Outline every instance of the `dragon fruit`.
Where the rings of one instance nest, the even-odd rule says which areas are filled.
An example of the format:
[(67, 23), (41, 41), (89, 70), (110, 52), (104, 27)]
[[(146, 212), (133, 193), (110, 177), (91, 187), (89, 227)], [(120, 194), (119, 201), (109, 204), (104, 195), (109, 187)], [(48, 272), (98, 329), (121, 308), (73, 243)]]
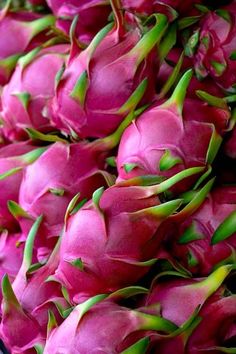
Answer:
[[(23, 254), (23, 245), (19, 243), (18, 244), (19, 237), (20, 239), (20, 234), (11, 234), (6, 230), (1, 233), (0, 238), (0, 278), (1, 280), (6, 273), (7, 273), (9, 277), (9, 278), (12, 282), (15, 278), (20, 268), (22, 262)], [(1, 298), (1, 293), (0, 295), (0, 300)]]
[[(161, 307), (161, 312), (163, 317), (180, 326), (189, 319), (194, 312), (199, 306), (202, 307), (210, 296), (214, 295), (217, 290), (221, 285), (232, 269), (232, 265), (225, 265), (220, 267), (212, 273), (206, 278), (202, 279), (186, 278), (182, 278), (178, 272), (176, 278), (170, 280), (167, 273), (166, 280), (163, 274), (159, 274), (146, 300), (145, 305), (149, 306), (152, 304), (159, 303)], [(180, 300), (185, 298), (185, 301)]]
[[(23, 261), (19, 271), (11, 287), (8, 277), (3, 279), (3, 293), (4, 299), (2, 308), (3, 312), (0, 332), (8, 348), (12, 350), (16, 347), (21, 347), (22, 352), (26, 353), (23, 351), (37, 345), (43, 345), (46, 339), (48, 316), (48, 311), (54, 314), (55, 318), (60, 324), (63, 320), (61, 316), (69, 307), (61, 292), (61, 287), (58, 283), (47, 282), (47, 278), (52, 274), (56, 267), (58, 262), (58, 244), (52, 253), (48, 261), (45, 265), (36, 264), (32, 264), (33, 254), (33, 244), (42, 218), (38, 218), (32, 228), (30, 232), (25, 245)], [(33, 326), (32, 333), (26, 336), (24, 332), (24, 323)], [(8, 305), (15, 297), (15, 312), (8, 311)], [(18, 336), (13, 336), (17, 327)], [(23, 338), (20, 340), (20, 333)]]
[[(75, 195), (79, 193), (81, 202), (85, 202), (87, 198), (91, 198), (93, 192), (99, 187), (113, 184), (115, 177), (106, 171), (107, 165), (106, 159), (112, 149), (116, 147), (124, 130), (130, 123), (135, 116), (135, 112), (127, 116), (115, 132), (103, 139), (99, 139), (91, 143), (84, 141), (70, 144), (66, 141), (53, 135), (46, 135), (40, 134), (31, 129), (30, 131), (33, 138), (45, 138), (59, 141), (49, 147), (36, 164), (25, 170), (24, 176), (21, 185), (19, 199), (20, 206), (15, 203), (10, 203), (10, 208), (13, 214), (17, 219), (21, 226), (22, 232), (22, 241), (29, 232), (33, 220), (42, 214), (44, 215), (44, 221), (39, 231), (39, 235), (36, 241), (36, 247), (38, 251), (38, 259), (47, 258), (48, 254), (54, 246), (56, 239), (63, 229), (64, 217), (68, 204)], [(51, 208), (52, 205), (57, 205), (57, 208)]]
[(162, 37), (167, 27), (167, 18), (163, 15), (152, 15), (156, 23), (140, 40), (141, 33), (137, 28), (127, 32), (121, 13), (112, 3), (116, 19), (114, 27), (110, 24), (98, 33), (86, 50), (82, 51), (79, 55), (75, 55), (75, 46), (72, 47), (72, 57), (57, 86), (56, 95), (52, 105), (53, 121), (56, 127), (68, 134), (74, 132), (80, 137), (103, 137), (114, 131), (128, 113), (133, 111), (142, 98), (145, 90), (150, 100), (154, 92), (153, 72), (155, 65), (154, 53), (152, 50)]
[(236, 313), (236, 295), (234, 294), (220, 298), (206, 306), (203, 307), (199, 314), (201, 320), (198, 326), (194, 330), (187, 343), (186, 350), (186, 354), (195, 354), (199, 353), (206, 354), (210, 353), (214, 354), (221, 353), (234, 353), (236, 350), (236, 327), (235, 323)]
[[(4, 88), (2, 94), (2, 110), (1, 114), (3, 122), (3, 131), (6, 137), (10, 140), (17, 140), (27, 138), (25, 128), (35, 128), (42, 131), (48, 131), (51, 127), (50, 122), (45, 116), (45, 112), (50, 101), (54, 95), (55, 78), (57, 73), (65, 61), (68, 50), (68, 45), (57, 45), (40, 50), (38, 47), (20, 59), (15, 71), (9, 83)], [(40, 77), (38, 74), (40, 71)]]
[[(118, 180), (122, 180), (136, 176), (148, 174), (169, 177), (186, 168), (196, 166), (206, 166), (212, 163), (217, 153), (222, 141), (221, 134), (217, 131), (216, 126), (219, 125), (225, 127), (230, 116), (228, 111), (220, 111), (217, 117), (218, 122), (211, 122), (212, 118), (205, 115), (201, 117), (193, 113), (187, 108), (186, 112), (192, 113), (190, 116), (186, 115), (182, 116), (183, 103), (188, 85), (192, 75), (191, 70), (185, 73), (179, 82), (170, 99), (159, 105), (155, 105), (146, 111), (126, 129), (121, 139), (117, 159), (117, 164), (119, 175)], [(193, 182), (192, 178), (186, 183), (176, 187), (180, 191), (188, 188)], [(204, 106), (201, 112), (204, 113)]]
[(7, 145), (0, 149), (0, 186), (1, 190), (0, 199), (0, 229), (6, 228), (10, 230), (14, 230), (17, 227), (14, 219), (10, 212), (9, 212), (7, 203), (9, 199), (10, 200), (18, 201), (19, 190), (23, 175), (23, 170), (25, 166), (31, 163), (37, 159), (43, 152), (46, 148), (36, 148), (32, 145), (27, 142), (22, 143), (18, 143), (13, 145)]
[(50, 7), (57, 18), (56, 27), (64, 32), (68, 35), (70, 31), (70, 27), (73, 19), (75, 16), (79, 16), (79, 19), (76, 25), (75, 34), (81, 44), (89, 44), (98, 31), (106, 25), (108, 20), (109, 15), (111, 11), (111, 7), (109, 5), (109, 1), (99, 0), (94, 0), (80, 1), (80, 2), (73, 0), (68, 1), (56, 0), (47, 0), (48, 6)]
[[(59, 352), (84, 354), (89, 353), (129, 353), (131, 352), (144, 353), (149, 345), (149, 340), (148, 336), (154, 333), (159, 333), (162, 337), (166, 334), (173, 334), (178, 327), (169, 321), (159, 315), (152, 315), (148, 313), (149, 308), (135, 309), (131, 309), (121, 306), (105, 295), (98, 295), (75, 307), (71, 313), (61, 326), (52, 329), (46, 344), (44, 351), (45, 354), (55, 354)], [(130, 291), (125, 288), (125, 292)]]
[[(236, 45), (234, 25), (236, 14), (235, 2), (231, 2), (233, 3), (214, 11), (209, 11), (200, 22), (199, 27), (193, 35), (196, 41), (192, 41), (192, 36), (189, 41), (189, 45), (192, 49), (187, 51), (190, 56), (192, 56), (197, 76), (201, 79), (209, 75), (223, 89), (230, 92), (235, 92), (236, 76), (235, 74), (236, 66), (235, 60), (236, 56)], [(195, 47), (191, 47), (193, 42)]]
[(226, 262), (231, 263), (235, 262), (236, 234), (236, 188), (232, 186), (217, 187), (209, 194), (204, 202), (197, 211), (185, 220), (184, 219), (172, 218), (174, 224), (169, 223), (166, 232), (166, 238), (163, 243), (163, 247), (188, 270), (192, 273), (198, 276), (207, 276), (216, 266), (222, 262)]
[(9, 7), (10, 2), (8, 1), (6, 6), (0, 12), (0, 85), (3, 85), (7, 83), (14, 68), (20, 56), (27, 52), (29, 47), (32, 46), (32, 40), (41, 32), (45, 30), (54, 24), (55, 20), (52, 15), (48, 15), (44, 17), (40, 17), (39, 15), (33, 13), (21, 12), (10, 12)]
[[(162, 63), (159, 71), (157, 76), (158, 88), (159, 90), (163, 90), (170, 77), (174, 70), (179, 66), (181, 70), (186, 71), (192, 68), (193, 64), (192, 63), (192, 59), (185, 55), (184, 57), (183, 48), (174, 46), (169, 52), (165, 59)], [(224, 97), (224, 93), (221, 88), (215, 85), (214, 81), (211, 77), (207, 77), (199, 81), (197, 77), (193, 76), (189, 84), (186, 95), (186, 98), (196, 99), (197, 97), (196, 91), (200, 90), (217, 97)], [(184, 105), (183, 110), (185, 109), (186, 101)], [(178, 76), (176, 74), (175, 81)]]
[[(159, 354), (169, 354), (175, 347), (175, 352), (180, 354), (185, 353), (189, 354), (202, 352), (203, 348), (199, 351), (193, 346), (200, 347), (205, 347), (203, 352), (207, 353), (210, 348), (218, 344), (223, 342), (227, 335), (229, 339), (234, 336), (234, 329), (233, 318), (235, 318), (233, 307), (235, 304), (235, 296), (225, 297), (228, 291), (227, 285), (225, 280), (231, 270), (230, 266), (222, 266), (205, 279), (196, 279), (184, 278), (180, 273), (166, 272), (159, 274), (154, 282), (149, 294), (146, 299), (145, 305), (150, 307), (159, 303), (161, 315), (176, 324), (181, 325), (182, 330), (174, 337), (169, 336), (160, 340), (160, 336), (152, 335), (151, 340), (153, 343), (153, 347), (157, 349)], [(218, 337), (216, 332), (219, 328), (219, 320), (215, 324), (213, 317), (211, 322), (205, 314), (212, 313), (213, 307), (215, 310), (219, 307), (215, 314), (216, 319), (221, 318), (222, 323), (226, 323)], [(209, 351), (215, 354), (222, 351)], [(230, 305), (228, 311), (226, 309), (226, 304)], [(225, 307), (221, 305), (225, 302)], [(223, 320), (223, 314), (225, 314), (225, 318)], [(216, 350), (221, 348), (213, 348)], [(228, 344), (227, 347), (232, 347)]]
[(61, 142), (57, 142), (50, 146), (47, 150), (33, 165), (25, 170), (19, 194), (19, 203), (21, 208), (25, 211), (25, 215), (16, 216), (21, 226), (23, 234), (27, 235), (33, 219), (34, 220), (43, 213), (44, 219), (36, 241), (36, 247), (38, 250), (38, 257), (40, 260), (47, 258), (48, 254), (55, 243), (63, 228), (64, 216), (68, 205), (72, 198), (78, 193), (80, 193), (80, 199), (84, 201), (92, 196), (92, 193), (99, 187), (104, 186), (108, 183), (112, 183), (113, 179), (104, 170), (106, 153), (102, 152), (97, 149), (97, 144), (83, 142), (71, 144)]
[[(131, 285), (144, 275), (156, 260), (154, 259), (158, 247), (163, 237), (159, 235), (158, 230), (163, 221), (179, 207), (181, 200), (177, 199), (161, 204), (157, 195), (165, 191), (179, 181), (193, 174), (199, 173), (199, 168), (194, 168), (182, 172), (168, 180), (156, 185), (143, 187), (134, 184), (147, 180), (140, 178), (128, 181), (121, 185), (117, 184), (104, 191), (98, 189), (93, 195), (93, 199), (85, 204), (78, 212), (72, 214), (67, 221), (62, 239), (59, 265), (52, 279), (58, 281), (67, 289), (72, 302), (77, 303), (89, 296), (100, 293), (114, 291), (120, 287)], [(209, 191), (207, 187), (204, 193)]]
[(36, 319), (24, 312), (19, 303), (13, 291), (9, 280), (7, 276), (5, 275), (2, 281), (2, 291), (4, 300), (5, 300), (2, 306), (3, 317), (0, 326), (0, 333), (1, 337), (4, 342), (5, 346), (13, 353), (23, 353), (28, 354), (32, 353), (32, 348), (41, 346), (43, 342), (43, 336), (40, 330), (40, 327)]

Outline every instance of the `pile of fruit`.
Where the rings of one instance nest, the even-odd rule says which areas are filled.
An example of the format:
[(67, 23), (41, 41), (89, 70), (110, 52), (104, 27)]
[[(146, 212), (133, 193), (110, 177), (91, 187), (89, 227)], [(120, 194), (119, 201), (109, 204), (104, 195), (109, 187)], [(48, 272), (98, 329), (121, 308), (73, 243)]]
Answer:
[(23, 354), (198, 354), (236, 353), (236, 68), (236, 1), (178, 0), (2, 0), (0, 14), (0, 254), (0, 339), (1, 353)]

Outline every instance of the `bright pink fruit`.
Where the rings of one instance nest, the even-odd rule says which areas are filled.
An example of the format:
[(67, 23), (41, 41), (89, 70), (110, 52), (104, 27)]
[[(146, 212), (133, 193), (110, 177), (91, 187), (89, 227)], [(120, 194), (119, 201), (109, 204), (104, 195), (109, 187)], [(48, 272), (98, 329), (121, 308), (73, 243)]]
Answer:
[[(72, 198), (78, 193), (80, 193), (80, 199), (90, 198), (93, 192), (99, 187), (106, 185), (106, 176), (110, 176), (104, 171), (106, 154), (98, 149), (95, 144), (91, 144), (83, 142), (72, 144), (57, 142), (48, 148), (38, 161), (35, 161), (31, 168), (26, 168), (20, 190), (19, 205), (35, 220), (40, 214), (44, 216), (43, 223), (36, 241), (36, 246), (39, 258), (43, 259), (51, 251), (46, 248), (50, 246), (50, 238), (57, 238), (60, 234), (63, 228), (64, 218), (67, 207)], [(18, 220), (25, 235), (28, 234), (32, 221), (27, 218), (19, 216)]]
[(57, 17), (56, 27), (63, 31), (68, 35), (70, 31), (70, 27), (73, 20), (75, 16), (79, 16), (79, 20), (77, 23), (75, 31), (75, 36), (84, 44), (89, 44), (98, 31), (102, 28), (107, 24), (109, 15), (111, 11), (111, 7), (109, 5), (109, 1), (99, 0), (93, 0), (79, 1), (73, 0), (68, 1), (62, 0), (46, 0), (49, 6)]
[(1, 114), (3, 121), (3, 130), (6, 137), (11, 140), (18, 140), (26, 137), (25, 128), (35, 128), (41, 131), (47, 131), (51, 127), (50, 122), (47, 116), (47, 109), (50, 102), (54, 95), (55, 79), (57, 73), (65, 61), (69, 49), (67, 45), (58, 45), (51, 47), (40, 50), (38, 47), (20, 59), (15, 71), (9, 83), (4, 87), (2, 95), (2, 110)]
[(236, 314), (236, 295), (234, 294), (226, 297), (223, 297), (202, 308), (199, 314), (201, 320), (197, 327), (194, 330), (187, 343), (186, 350), (187, 354), (205, 354), (231, 353), (235, 353), (236, 326), (235, 322)]
[(235, 72), (236, 70), (236, 61), (235, 63), (236, 53), (235, 28), (234, 24), (236, 17), (236, 13), (235, 2), (229, 5), (216, 10), (217, 11), (209, 11), (203, 18), (200, 23), (199, 27), (193, 35), (195, 39), (195, 42), (191, 36), (189, 43), (190, 48), (193, 42), (195, 47), (190, 49), (190, 55), (193, 57), (196, 73), (199, 78), (203, 78), (208, 75), (213, 78), (217, 85), (230, 92), (235, 92), (236, 76)]
[(153, 344), (153, 353), (167, 354), (172, 353), (173, 347), (176, 354), (209, 353), (218, 354), (224, 346), (228, 348), (230, 352), (235, 336), (235, 324), (233, 323), (235, 316), (235, 295), (229, 296), (227, 286), (224, 282), (230, 271), (230, 266), (223, 266), (214, 271), (209, 277), (204, 279), (200, 278), (196, 279), (185, 278), (181, 274), (170, 272), (165, 272), (159, 275), (154, 282), (146, 301), (146, 305), (151, 306), (159, 305), (160, 310), (163, 317), (168, 319), (176, 324), (181, 325), (179, 333), (175, 336), (168, 336), (161, 338), (157, 335), (152, 335), (151, 340)]
[(62, 239), (60, 258), (60, 262), (54, 278), (66, 287), (72, 301), (78, 303), (84, 298), (98, 293), (109, 292), (134, 283), (146, 273), (154, 262), (153, 258), (162, 239), (162, 235), (157, 232), (163, 221), (179, 207), (181, 200), (175, 200), (161, 204), (157, 194), (191, 174), (198, 173), (200, 169), (189, 169), (158, 185), (143, 187), (131, 185), (140, 180), (126, 181), (127, 185), (115, 185), (102, 192), (101, 188), (93, 194), (93, 200), (86, 204), (69, 218)]
[(45, 148), (36, 148), (27, 142), (24, 143), (17, 143), (13, 145), (7, 145), (0, 149), (0, 187), (1, 191), (0, 196), (0, 228), (15, 229), (16, 225), (15, 221), (8, 209), (8, 201), (12, 200), (16, 202), (18, 201), (19, 190), (23, 175), (23, 170), (25, 166), (31, 163), (41, 155)]
[[(47, 331), (48, 313), (50, 312), (56, 319), (61, 324), (63, 312), (69, 306), (63, 297), (61, 291), (61, 286), (57, 283), (47, 282), (48, 277), (54, 272), (58, 263), (58, 245), (53, 251), (48, 261), (45, 265), (36, 264), (32, 264), (33, 254), (33, 248), (34, 240), (37, 234), (38, 228), (42, 218), (38, 218), (29, 233), (25, 246), (23, 260), (19, 271), (11, 287), (11, 285), (7, 276), (4, 277), (2, 283), (3, 299), (2, 308), (2, 322), (0, 328), (0, 334), (9, 350), (14, 353), (27, 353), (35, 347), (45, 343)], [(27, 326), (31, 329), (26, 332), (24, 332)]]
[(9, 79), (11, 74), (14, 69), (18, 59), (22, 55), (27, 52), (28, 47), (32, 45), (31, 41), (35, 36), (46, 29), (53, 24), (55, 20), (53, 16), (49, 15), (44, 17), (40, 17), (39, 15), (33, 13), (19, 12), (10, 12), (7, 5), (0, 13), (0, 84), (2, 85), (6, 84)]
[(98, 33), (86, 50), (82, 51), (79, 55), (75, 55), (75, 44), (72, 48), (73, 55), (66, 68), (57, 87), (56, 96), (52, 104), (53, 115), (53, 121), (56, 127), (69, 134), (74, 131), (80, 137), (103, 137), (114, 131), (127, 114), (133, 111), (142, 98), (146, 89), (149, 101), (154, 93), (153, 71), (155, 67), (155, 60), (152, 50), (163, 35), (167, 25), (167, 18), (163, 15), (153, 15), (156, 24), (140, 39), (142, 33), (137, 28), (127, 31), (122, 17), (119, 10), (115, 9), (116, 23), (112, 29), (110, 24)]
[[(122, 180), (142, 175), (155, 175), (169, 177), (186, 168), (197, 166), (206, 166), (212, 163), (218, 151), (222, 140), (221, 136), (229, 122), (230, 114), (227, 106), (223, 109), (212, 109), (205, 104), (198, 102), (199, 110), (196, 112), (195, 100), (188, 100), (186, 107), (182, 114), (184, 99), (187, 87), (191, 77), (191, 71), (187, 71), (178, 84), (171, 98), (162, 104), (153, 106), (138, 117), (125, 131), (121, 139), (117, 159), (117, 163), (119, 175), (118, 180)], [(183, 190), (193, 183), (192, 179), (186, 183), (178, 186), (178, 190)], [(209, 111), (214, 114), (209, 116)]]
[(206, 278), (200, 279), (182, 278), (180, 274), (175, 278), (170, 279), (167, 277), (159, 275), (152, 288), (149, 295), (147, 297), (145, 304), (149, 306), (156, 303), (160, 304), (163, 317), (171, 321), (177, 325), (180, 326), (189, 319), (191, 318), (197, 308), (204, 305), (210, 296), (214, 295), (232, 269), (233, 266), (227, 265), (219, 268), (212, 273)]
[(40, 327), (36, 319), (24, 312), (19, 303), (13, 291), (9, 279), (5, 274), (2, 281), (2, 291), (4, 300), (2, 304), (2, 311), (3, 315), (2, 320), (0, 326), (0, 334), (3, 341), (8, 350), (12, 353), (20, 353), (31, 354), (34, 347), (39, 346), (43, 343), (43, 335), (41, 332)]
[[(0, 280), (2, 280), (3, 276), (7, 273), (12, 282), (15, 278), (20, 268), (22, 262), (23, 256), (23, 245), (19, 243), (18, 244), (19, 237), (20, 239), (20, 234), (11, 234), (6, 231), (3, 231), (0, 236)], [(2, 299), (2, 295), (0, 293), (0, 299)]]
[(59, 352), (74, 354), (77, 353), (83, 354), (92, 353), (127, 353), (131, 352), (144, 353), (149, 346), (149, 341), (148, 336), (154, 333), (165, 335), (171, 333), (178, 328), (174, 324), (159, 316), (151, 315), (145, 313), (145, 307), (140, 311), (127, 308), (114, 303), (110, 300), (104, 300), (104, 295), (98, 295), (77, 306), (61, 326), (53, 329), (47, 341), (44, 354), (55, 354)]
[(190, 217), (185, 220), (176, 220), (172, 226), (169, 222), (169, 230), (166, 231), (166, 238), (163, 245), (170, 254), (186, 268), (195, 275), (200, 276), (208, 275), (220, 262), (233, 262), (236, 243), (236, 226), (235, 222), (236, 214), (236, 188), (233, 186), (226, 186), (215, 189), (211, 192), (198, 210)]

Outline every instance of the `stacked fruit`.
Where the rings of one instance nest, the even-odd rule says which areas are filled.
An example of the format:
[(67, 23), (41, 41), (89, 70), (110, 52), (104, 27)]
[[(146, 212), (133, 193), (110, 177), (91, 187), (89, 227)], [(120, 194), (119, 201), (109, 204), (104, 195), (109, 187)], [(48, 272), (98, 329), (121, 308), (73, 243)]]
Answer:
[(0, 15), (0, 79), (1, 91), (0, 114), (0, 268), (1, 287), (0, 336), (3, 353), (88, 354), (140, 354), (147, 353), (170, 354), (198, 354), (236, 353), (236, 126), (236, 1), (166, 0), (46, 0), (9, 0), (3, 3)]

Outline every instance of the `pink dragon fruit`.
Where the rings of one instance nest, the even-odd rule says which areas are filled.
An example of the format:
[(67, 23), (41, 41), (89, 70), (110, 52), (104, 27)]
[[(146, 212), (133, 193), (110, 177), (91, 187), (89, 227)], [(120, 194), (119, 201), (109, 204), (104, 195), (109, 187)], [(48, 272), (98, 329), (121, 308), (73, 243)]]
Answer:
[(79, 55), (75, 55), (74, 45), (72, 48), (73, 60), (71, 59), (58, 84), (55, 98), (52, 105), (53, 121), (56, 127), (69, 134), (72, 130), (80, 137), (103, 137), (115, 130), (129, 112), (133, 111), (142, 98), (145, 90), (150, 100), (154, 92), (153, 73), (155, 61), (153, 49), (162, 37), (167, 27), (167, 18), (163, 15), (152, 15), (156, 23), (140, 40), (141, 32), (136, 28), (127, 32), (121, 13), (112, 2), (116, 20), (112, 29), (110, 24), (98, 33), (86, 50), (82, 51)]
[(217, 187), (209, 194), (204, 202), (201, 206), (191, 217), (177, 219), (174, 222), (175, 217), (172, 219), (174, 224), (169, 223), (166, 232), (166, 238), (163, 245), (169, 253), (187, 269), (194, 274), (198, 276), (204, 276), (209, 274), (221, 262), (235, 262), (236, 234), (236, 188), (232, 186)]
[(92, 196), (94, 190), (109, 183), (110, 175), (104, 171), (106, 153), (101, 151), (97, 148), (97, 144), (83, 142), (72, 144), (57, 142), (51, 146), (47, 150), (33, 165), (25, 170), (20, 190), (19, 199), (19, 203), (21, 207), (25, 212), (26, 216), (19, 215), (15, 214), (21, 226), (23, 234), (27, 235), (33, 220), (42, 214), (44, 215), (44, 221), (39, 232), (39, 236), (36, 241), (36, 247), (38, 250), (38, 256), (40, 260), (47, 258), (52, 246), (54, 245), (63, 228), (64, 216), (68, 205), (72, 198), (78, 193), (80, 193), (80, 199), (84, 201)]
[[(117, 164), (119, 175), (118, 180), (122, 180), (136, 176), (148, 174), (169, 177), (186, 168), (196, 166), (206, 166), (212, 163), (219, 149), (222, 139), (220, 133), (216, 130), (216, 126), (226, 126), (230, 117), (229, 110), (219, 110), (218, 116), (216, 115), (217, 122), (212, 122), (212, 117), (205, 116), (205, 107), (200, 108), (203, 114), (201, 117), (196, 114), (182, 115), (183, 104), (187, 88), (192, 75), (191, 70), (186, 72), (179, 82), (170, 99), (159, 105), (155, 105), (146, 111), (126, 129), (121, 139), (117, 159)], [(178, 191), (186, 189), (194, 182), (192, 178), (186, 183), (176, 187)], [(191, 113), (187, 105), (186, 112)]]
[(236, 294), (225, 297), (223, 297), (202, 308), (199, 314), (201, 320), (198, 326), (194, 330), (187, 343), (186, 348), (186, 354), (196, 354), (200, 353), (205, 354), (232, 353), (236, 353), (236, 327), (235, 323), (236, 313)]
[(111, 11), (111, 7), (109, 5), (109, 1), (99, 0), (88, 0), (79, 2), (75, 0), (66, 1), (64, 0), (47, 0), (48, 5), (52, 10), (57, 17), (56, 27), (64, 32), (68, 35), (70, 31), (70, 27), (73, 19), (76, 16), (80, 17), (76, 25), (75, 33), (76, 39), (77, 37), (82, 44), (89, 44), (98, 31), (106, 25), (108, 20), (109, 15)]
[(18, 59), (23, 54), (29, 50), (27, 49), (31, 46), (32, 48), (32, 42), (33, 38), (46, 29), (53, 25), (55, 21), (54, 17), (50, 15), (43, 17), (33, 13), (19, 12), (9, 12), (9, 6), (10, 2), (8, 1), (6, 6), (0, 12), (0, 85), (6, 84), (9, 79), (11, 74), (14, 69)]
[[(9, 349), (13, 350), (13, 348), (19, 347), (19, 353), (25, 353), (25, 350), (32, 348), (37, 345), (43, 345), (46, 339), (48, 316), (48, 312), (52, 313), (58, 322), (61, 323), (63, 319), (62, 316), (69, 306), (61, 292), (61, 286), (57, 283), (47, 282), (47, 278), (54, 272), (58, 263), (58, 246), (55, 248), (48, 261), (45, 265), (36, 264), (32, 264), (33, 250), (33, 245), (42, 217), (37, 219), (30, 232), (25, 245), (23, 261), (20, 269), (11, 287), (8, 278), (3, 279), (3, 293), (4, 299), (2, 308), (3, 312), (0, 332)], [(34, 329), (33, 334), (26, 335), (21, 329), (25, 332), (24, 323), (30, 325), (31, 322)], [(17, 299), (17, 305), (14, 312), (14, 306), (9, 311), (8, 306), (11, 302), (11, 298)], [(16, 329), (17, 325), (18, 336), (13, 337)], [(20, 333), (23, 338), (20, 340)]]
[[(134, 185), (149, 179), (144, 178), (128, 181), (124, 184), (112, 186), (103, 192), (100, 188), (93, 195), (93, 200), (85, 204), (80, 210), (69, 217), (62, 240), (59, 266), (52, 279), (58, 281), (67, 289), (72, 302), (77, 303), (89, 296), (100, 293), (113, 291), (117, 289), (134, 283), (145, 274), (156, 260), (153, 258), (162, 239), (162, 235), (157, 232), (163, 221), (179, 207), (181, 200), (174, 200), (161, 204), (157, 194), (162, 193), (180, 180), (193, 174), (199, 173), (199, 168), (194, 168), (182, 172), (160, 184), (146, 187)], [(152, 184), (155, 179), (151, 178)]]
[(9, 199), (10, 200), (18, 201), (19, 190), (23, 175), (23, 168), (37, 159), (44, 150), (45, 152), (45, 148), (36, 148), (32, 145), (27, 142), (22, 143), (18, 143), (13, 145), (7, 145), (0, 149), (0, 187), (1, 191), (0, 198), (0, 229), (6, 228), (11, 230), (16, 228), (16, 224), (14, 219), (10, 212), (9, 212), (7, 203)]
[[(151, 339), (153, 346), (157, 351), (152, 352), (163, 354), (168, 354), (172, 352), (174, 347), (177, 354), (187, 353), (190, 354), (195, 353), (193, 348), (195, 343), (201, 347), (201, 343), (210, 350), (210, 347), (219, 344), (218, 341), (223, 342), (226, 336), (233, 337), (234, 333), (230, 327), (232, 323), (233, 330), (233, 318), (235, 318), (233, 307), (235, 304), (235, 296), (229, 297), (224, 297), (228, 290), (226, 284), (222, 284), (232, 268), (229, 266), (222, 266), (205, 279), (184, 279), (180, 273), (167, 272), (159, 274), (146, 300), (146, 306), (151, 306), (159, 304), (162, 316), (179, 325), (181, 324), (181, 330), (175, 337), (171, 336), (161, 339), (156, 335), (152, 335)], [(217, 306), (225, 302), (230, 305), (228, 312), (224, 307), (219, 312), (219, 316), (225, 325), (220, 336), (216, 336), (216, 327), (219, 331), (219, 320), (215, 326), (213, 320), (207, 319), (206, 314), (211, 312), (211, 307), (216, 310)], [(217, 354), (222, 351), (209, 351), (212, 353)], [(200, 353), (203, 348), (196, 352), (196, 353)], [(218, 319), (217, 311), (215, 315)], [(226, 315), (223, 319), (223, 313)], [(225, 300), (230, 298), (232, 300)], [(214, 348), (215, 350), (221, 348)]]
[[(40, 134), (31, 129), (32, 137), (59, 140), (56, 143), (49, 147), (46, 153), (42, 155), (40, 159), (32, 168), (26, 169), (20, 190), (19, 202), (20, 206), (15, 203), (8, 203), (12, 213), (17, 219), (21, 226), (23, 234), (23, 241), (28, 233), (34, 219), (43, 214), (44, 216), (44, 221), (39, 231), (39, 236), (36, 241), (36, 248), (38, 251), (38, 259), (44, 259), (55, 245), (56, 238), (62, 231), (66, 209), (69, 203), (74, 196), (79, 193), (81, 201), (85, 202), (87, 198), (91, 198), (93, 192), (98, 188), (102, 186), (110, 185), (114, 183), (114, 177), (106, 171), (107, 165), (106, 158), (111, 150), (117, 145), (124, 130), (130, 124), (136, 113), (129, 114), (115, 132), (103, 139), (100, 139), (90, 143), (84, 141), (69, 144), (64, 140), (53, 135), (46, 135)], [(57, 205), (56, 209), (50, 206)]]
[[(159, 274), (157, 279), (154, 283), (153, 287), (147, 297), (145, 304), (149, 306), (156, 303), (160, 304), (162, 316), (179, 326), (180, 326), (189, 319), (196, 309), (200, 306), (203, 307), (209, 297), (214, 295), (217, 290), (231, 271), (233, 267), (230, 265), (225, 265), (220, 267), (212, 273), (206, 278), (202, 279), (186, 278), (181, 278), (181, 274), (177, 274), (177, 278), (170, 280), (168, 276), (167, 279), (163, 280), (165, 273)], [(180, 300), (184, 298), (184, 301)]]
[[(60, 326), (52, 329), (45, 345), (44, 354), (55, 354), (59, 352), (74, 354), (77, 353), (83, 354), (92, 353), (144, 353), (149, 345), (149, 341), (148, 336), (154, 333), (158, 333), (163, 336), (166, 334), (173, 334), (178, 327), (169, 321), (159, 315), (152, 315), (148, 313), (148, 308), (137, 309), (133, 310), (119, 305), (104, 295), (98, 295), (77, 306)], [(125, 292), (129, 291), (125, 288)]]
[(2, 307), (3, 316), (2, 320), (0, 324), (0, 332), (1, 338), (4, 342), (5, 346), (9, 349), (11, 353), (20, 353), (31, 354), (33, 348), (40, 348), (43, 343), (43, 336), (40, 330), (40, 327), (36, 319), (24, 312), (19, 303), (13, 291), (9, 280), (7, 276), (5, 275), (2, 281), (2, 290), (4, 301)]
[(213, 78), (216, 83), (225, 90), (231, 92), (235, 92), (236, 77), (235, 73), (236, 67), (235, 58), (236, 60), (236, 45), (234, 24), (236, 17), (236, 11), (235, 4), (233, 1), (232, 4), (213, 11), (209, 11), (199, 24), (200, 28), (196, 30), (193, 35), (195, 39), (197, 38), (198, 40), (193, 41), (191, 36), (189, 43), (190, 47), (194, 41), (194, 45), (189, 54), (193, 56), (194, 65), (197, 76), (201, 79), (208, 75)]
[(32, 127), (42, 131), (47, 131), (51, 127), (50, 122), (45, 116), (45, 112), (50, 101), (54, 95), (55, 78), (57, 73), (65, 61), (68, 50), (68, 45), (57, 45), (40, 50), (38, 47), (19, 60), (19, 63), (9, 83), (4, 88), (2, 94), (2, 110), (1, 114), (3, 122), (3, 131), (6, 137), (10, 140), (15, 140), (24, 139), (27, 135), (24, 129)]
[[(20, 268), (22, 262), (23, 254), (23, 245), (19, 243), (18, 244), (19, 237), (20, 239), (20, 234), (11, 234), (6, 231), (6, 230), (1, 233), (0, 238), (0, 278), (1, 280), (6, 273), (7, 273), (9, 277), (9, 278), (12, 282), (15, 278)], [(1, 295), (0, 293), (0, 300), (2, 300)]]
[[(160, 67), (157, 78), (158, 86), (159, 90), (163, 89), (168, 81), (170, 76), (177, 67), (180, 66), (180, 69), (186, 71), (192, 68), (192, 59), (187, 56), (183, 55), (183, 47), (175, 47), (171, 49), (163, 62)], [(188, 87), (187, 91), (186, 98), (196, 99), (197, 97), (196, 91), (198, 90), (206, 92), (214, 96), (219, 97), (224, 97), (224, 93), (221, 88), (217, 86), (212, 78), (208, 77), (200, 81), (194, 76), (191, 80)], [(178, 76), (176, 74), (175, 81)], [(185, 108), (184, 104), (183, 111)], [(194, 112), (196, 110), (191, 110)]]

